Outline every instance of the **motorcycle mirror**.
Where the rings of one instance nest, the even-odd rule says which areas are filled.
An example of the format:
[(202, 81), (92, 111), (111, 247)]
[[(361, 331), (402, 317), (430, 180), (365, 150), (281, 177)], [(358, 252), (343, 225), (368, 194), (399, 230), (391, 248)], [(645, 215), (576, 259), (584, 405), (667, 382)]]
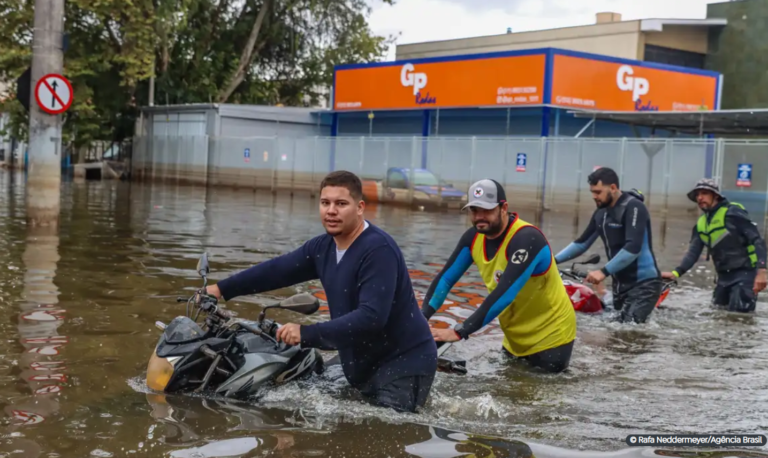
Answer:
[(279, 308), (285, 309), (306, 315), (311, 315), (318, 311), (320, 307), (320, 303), (319, 299), (308, 293), (300, 293), (283, 300), (279, 304)]
[(600, 262), (601, 258), (602, 257), (598, 254), (594, 254), (591, 256), (586, 260), (582, 262), (578, 263), (579, 264), (596, 264)]
[(197, 271), (200, 276), (204, 278), (207, 277), (208, 273), (210, 272), (207, 253), (203, 253), (203, 254), (199, 260), (197, 266)]

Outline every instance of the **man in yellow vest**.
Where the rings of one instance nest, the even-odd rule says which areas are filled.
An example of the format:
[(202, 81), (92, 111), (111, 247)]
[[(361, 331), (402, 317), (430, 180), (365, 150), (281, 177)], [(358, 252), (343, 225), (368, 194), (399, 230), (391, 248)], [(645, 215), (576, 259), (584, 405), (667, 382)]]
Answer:
[(708, 248), (707, 259), (711, 256), (717, 273), (717, 281), (713, 296), (713, 303), (732, 312), (750, 313), (755, 311), (757, 293), (766, 288), (767, 279), (766, 270), (766, 245), (759, 231), (741, 204), (730, 201), (722, 195), (716, 182), (710, 179), (701, 179), (688, 194), (689, 199), (697, 203), (700, 209), (704, 211), (693, 228), (689, 249), (679, 266), (671, 272), (663, 272), (662, 277), (670, 279), (678, 278), (690, 270), (698, 260), (704, 248)]
[(422, 305), (422, 312), (429, 319), (442, 305), (452, 287), (472, 264), (476, 265), (489, 293), (484, 301), (473, 314), (453, 329), (431, 329), (437, 342), (452, 342), (465, 339), (498, 317), (504, 336), (503, 347), (507, 355), (549, 372), (561, 372), (568, 368), (576, 335), (576, 319), (574, 310), (561, 279), (548, 241), (538, 228), (520, 219), (516, 213), (509, 213), (504, 188), (495, 180), (485, 179), (472, 184), (468, 193), (468, 203), (463, 209), (470, 209), (473, 227), (465, 232), (446, 264), (430, 286)]

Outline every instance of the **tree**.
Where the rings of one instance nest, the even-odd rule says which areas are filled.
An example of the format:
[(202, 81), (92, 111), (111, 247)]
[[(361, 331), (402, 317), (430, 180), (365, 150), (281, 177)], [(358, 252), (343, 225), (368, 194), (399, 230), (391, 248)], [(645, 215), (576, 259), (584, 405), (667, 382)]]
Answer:
[[(316, 102), (318, 86), (331, 86), (333, 79), (333, 65), (350, 62), (367, 62), (382, 59), (392, 39), (373, 35), (368, 27), (366, 16), (371, 11), (365, 0), (245, 0), (238, 8), (233, 0), (197, 1), (189, 15), (189, 22), (181, 29), (168, 58), (161, 60), (158, 70), (157, 99), (162, 102), (220, 102), (297, 105), (305, 95)], [(393, 0), (381, 0), (390, 5)]]
[[(305, 99), (317, 102), (324, 87), (329, 87), (333, 80), (333, 65), (374, 61), (383, 56), (392, 38), (375, 36), (368, 27), (367, 19), (370, 9), (365, 0), (67, 0), (65, 28), (70, 44), (65, 57), (64, 75), (71, 81), (75, 92), (73, 105), (65, 116), (64, 139), (80, 146), (95, 140), (119, 140), (132, 136), (140, 106), (148, 104), (149, 77), (156, 76), (156, 101), (163, 104), (226, 102), (233, 103), (301, 105)], [(11, 83), (10, 92), (15, 93), (14, 81), (30, 65), (34, 0), (0, 0), (0, 80)], [(26, 114), (18, 101), (11, 97), (0, 103), (0, 110), (12, 113), (12, 134), (18, 138), (26, 137)], [(380, 0), (389, 5), (394, 0)]]

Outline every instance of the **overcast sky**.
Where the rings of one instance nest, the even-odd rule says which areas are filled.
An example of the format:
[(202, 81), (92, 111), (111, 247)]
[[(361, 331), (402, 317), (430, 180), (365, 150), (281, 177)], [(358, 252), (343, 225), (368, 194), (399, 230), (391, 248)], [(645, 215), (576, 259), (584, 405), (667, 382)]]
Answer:
[[(375, 33), (385, 35), (399, 35), (397, 42), (401, 44), (488, 35), (504, 34), (509, 26), (514, 32), (593, 24), (597, 12), (610, 11), (620, 13), (624, 20), (651, 18), (706, 18), (706, 4), (719, 2), (716, 0), (396, 0), (395, 6), (383, 5), (380, 0), (369, 0), (374, 9), (368, 22)], [(393, 45), (389, 53), (389, 60), (394, 60), (395, 50)]]

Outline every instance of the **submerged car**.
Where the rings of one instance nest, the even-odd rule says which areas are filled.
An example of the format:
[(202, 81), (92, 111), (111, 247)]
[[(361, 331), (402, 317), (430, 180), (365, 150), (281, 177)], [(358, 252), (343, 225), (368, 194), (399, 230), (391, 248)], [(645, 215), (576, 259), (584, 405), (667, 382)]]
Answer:
[[(390, 203), (406, 205), (455, 208), (465, 205), (467, 201), (466, 192), (458, 189), (452, 185), (441, 181), (430, 171), (422, 168), (416, 169), (395, 167), (388, 169), (384, 180), (376, 180), (366, 181), (366, 199), (383, 203)], [(411, 197), (411, 187), (413, 192)]]

